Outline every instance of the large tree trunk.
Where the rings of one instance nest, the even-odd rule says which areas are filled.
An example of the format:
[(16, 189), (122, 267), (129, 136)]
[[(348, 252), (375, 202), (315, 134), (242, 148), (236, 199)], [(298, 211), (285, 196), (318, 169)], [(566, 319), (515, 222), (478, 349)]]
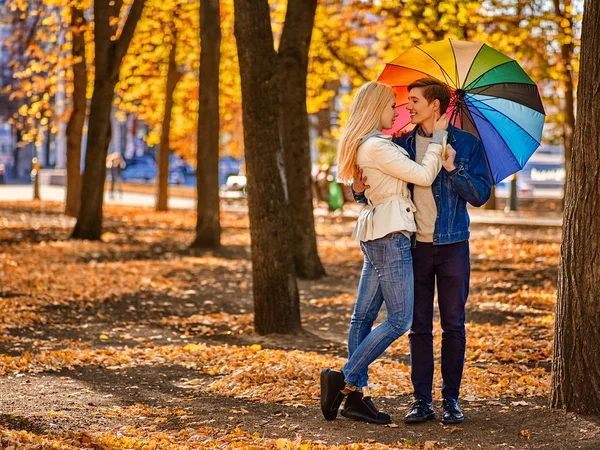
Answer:
[(177, 35), (175, 31), (172, 37), (173, 41), (169, 55), (168, 68), (166, 86), (166, 93), (164, 115), (162, 125), (161, 138), (158, 153), (157, 199), (156, 208), (157, 211), (168, 211), (168, 192), (169, 170), (170, 142), (169, 136), (171, 125), (171, 115), (173, 104), (173, 95), (177, 84), (183, 75), (178, 70), (176, 63)]
[(306, 105), (306, 80), (308, 64), (308, 55), (317, 4), (317, 0), (289, 0), (279, 51), (279, 59), (281, 75), (280, 96), (280, 131), (285, 157), (286, 180), (292, 224), (292, 250), (297, 274), (302, 278), (316, 279), (324, 275), (324, 270), (318, 255), (314, 222), (312, 195), (311, 161), (308, 117)]
[(200, 0), (200, 35), (201, 43), (199, 85), (199, 109), (197, 143), (197, 216), (196, 235), (191, 247), (196, 248), (218, 248), (220, 244), (220, 232), (219, 161), (219, 75), (221, 31), (220, 26), (220, 9), (218, 0)]
[(134, 0), (120, 37), (114, 41), (115, 22), (111, 26), (110, 17), (118, 15), (122, 1), (94, 0), (95, 38), (94, 37), (95, 56), (94, 60), (95, 68), (94, 90), (90, 107), (89, 125), (86, 152), (85, 166), (82, 183), (81, 204), (76, 224), (71, 237), (78, 239), (100, 240), (102, 232), (102, 215), (107, 154), (110, 141), (110, 117), (115, 86), (118, 80), (120, 66), (142, 12), (145, 0)]
[(278, 333), (293, 333), (301, 330), (299, 300), (294, 267), (290, 246), (290, 222), (283, 178), (283, 159), (278, 127), (279, 105), (277, 55), (273, 47), (273, 38), (270, 23), (268, 0), (234, 0), (235, 20), (235, 33), (238, 49), (241, 79), (244, 135), (253, 272), (253, 291), (255, 314), (255, 328), (259, 334)]
[(87, 82), (87, 76), (85, 52), (85, 31), (86, 25), (83, 10), (76, 7), (71, 7), (72, 52), (73, 58), (73, 109), (66, 128), (66, 138), (67, 142), (66, 155), (66, 197), (65, 214), (76, 218), (79, 211), (81, 195), (81, 153), (83, 130), (86, 116), (87, 100), (86, 96)]
[(582, 26), (580, 76), (577, 99), (577, 122), (575, 131), (571, 169), (568, 173), (559, 278), (551, 388), (551, 406), (586, 414), (600, 414), (600, 301), (600, 213), (600, 188), (598, 177), (600, 170), (600, 61), (600, 1), (585, 0)]

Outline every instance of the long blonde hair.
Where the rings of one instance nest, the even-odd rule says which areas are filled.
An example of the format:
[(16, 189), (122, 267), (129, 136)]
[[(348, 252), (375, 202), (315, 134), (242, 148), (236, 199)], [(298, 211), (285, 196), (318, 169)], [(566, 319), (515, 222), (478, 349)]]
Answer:
[(378, 128), (381, 124), (381, 118), (385, 108), (390, 100), (395, 99), (395, 94), (392, 88), (385, 84), (377, 82), (369, 82), (362, 86), (356, 94), (351, 106), (349, 117), (341, 136), (338, 149), (338, 173), (337, 177), (340, 182), (347, 184), (352, 184), (356, 163), (357, 149), (362, 138)]

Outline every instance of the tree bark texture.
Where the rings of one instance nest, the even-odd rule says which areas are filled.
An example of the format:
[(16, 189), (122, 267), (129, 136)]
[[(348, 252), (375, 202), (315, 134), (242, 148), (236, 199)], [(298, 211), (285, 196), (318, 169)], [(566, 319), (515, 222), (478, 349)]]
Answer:
[(235, 20), (235, 33), (238, 49), (241, 79), (244, 135), (253, 273), (253, 291), (255, 314), (255, 328), (259, 334), (278, 333), (293, 333), (301, 330), (299, 300), (295, 272), (290, 244), (290, 222), (283, 178), (283, 158), (278, 126), (279, 110), (279, 84), (276, 53), (273, 46), (273, 38), (270, 21), (268, 0), (234, 0)]
[(298, 276), (309, 279), (317, 279), (325, 274), (318, 254), (314, 224), (309, 127), (306, 103), (307, 88), (306, 81), (308, 66), (308, 55), (317, 4), (317, 0), (289, 0), (278, 54), (280, 73), (280, 131), (285, 157), (286, 181), (292, 225), (292, 239), (291, 243), (295, 266)]
[(220, 233), (219, 159), (219, 86), (220, 43), (221, 39), (219, 0), (200, 0), (200, 32), (201, 48), (200, 52), (199, 97), (199, 108), (197, 146), (197, 215), (196, 236), (190, 247), (197, 248), (218, 248), (220, 244)]
[(76, 218), (79, 211), (81, 195), (81, 154), (83, 131), (86, 116), (87, 104), (86, 92), (87, 88), (87, 76), (85, 50), (85, 32), (86, 24), (83, 10), (76, 7), (71, 7), (72, 51), (73, 61), (73, 93), (72, 97), (73, 107), (66, 129), (66, 197), (65, 214)]
[(600, 89), (600, 3), (593, 0), (585, 0), (582, 26), (580, 76), (577, 99), (577, 117), (571, 165), (567, 180), (559, 277), (550, 403), (552, 407), (563, 408), (583, 414), (600, 414), (600, 212)]
[(82, 181), (81, 202), (76, 224), (71, 237), (77, 239), (100, 240), (102, 232), (102, 217), (104, 190), (106, 175), (106, 161), (111, 135), (110, 118), (115, 86), (118, 80), (120, 66), (142, 12), (145, 0), (134, 0), (119, 39), (112, 40), (113, 28), (110, 24), (111, 13), (115, 7), (115, 3), (108, 0), (94, 0), (95, 33), (94, 37), (95, 51), (95, 71), (94, 90), (90, 107), (89, 123), (84, 172)]
[(173, 97), (177, 84), (182, 76), (177, 67), (176, 62), (177, 40), (177, 33), (173, 33), (172, 37), (173, 41), (169, 55), (166, 85), (166, 92), (164, 112), (158, 155), (157, 197), (156, 204), (156, 211), (168, 211), (168, 193), (169, 171), (170, 142), (171, 116), (173, 104)]

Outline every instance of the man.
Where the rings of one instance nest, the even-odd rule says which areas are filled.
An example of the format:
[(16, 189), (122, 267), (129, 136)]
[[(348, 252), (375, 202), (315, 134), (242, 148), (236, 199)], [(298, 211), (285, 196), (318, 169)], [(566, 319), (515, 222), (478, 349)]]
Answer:
[(118, 152), (114, 152), (109, 154), (107, 158), (107, 167), (110, 171), (111, 178), (110, 197), (113, 198), (115, 197), (115, 191), (118, 191), (121, 197), (123, 196), (122, 189), (122, 170), (126, 167), (126, 163), (122, 156)]
[[(468, 203), (477, 207), (483, 205), (490, 197), (491, 181), (481, 141), (471, 134), (449, 126), (447, 135), (451, 136), (442, 169), (431, 188), (413, 186), (413, 199), (417, 210), (415, 214), (417, 230), (412, 250), (415, 282), (415, 298), (413, 322), (409, 336), (411, 356), (411, 378), (414, 390), (414, 401), (405, 419), (405, 423), (418, 423), (436, 418), (432, 405), (432, 386), (434, 369), (433, 336), (434, 287), (437, 281), (438, 301), (442, 331), (442, 370), (443, 424), (463, 423), (464, 416), (458, 405), (458, 400), (463, 370), (466, 342), (465, 325), (465, 308), (469, 289), (470, 271)], [(450, 102), (450, 92), (447, 86), (431, 77), (414, 81), (408, 88), (409, 101), (406, 107), (415, 126), (412, 131), (394, 139), (393, 141), (407, 150), (413, 160), (420, 163), (431, 138), (435, 119), (445, 112)], [(358, 167), (353, 187), (356, 201), (366, 202), (364, 191), (368, 186)]]

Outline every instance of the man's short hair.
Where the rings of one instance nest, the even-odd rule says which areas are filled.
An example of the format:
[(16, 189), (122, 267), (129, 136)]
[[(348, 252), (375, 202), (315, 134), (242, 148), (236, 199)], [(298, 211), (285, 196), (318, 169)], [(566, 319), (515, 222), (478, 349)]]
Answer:
[(450, 90), (447, 85), (433, 78), (422, 78), (412, 82), (408, 87), (408, 91), (414, 88), (421, 88), (423, 92), (423, 95), (429, 103), (436, 99), (440, 101), (440, 113), (445, 113), (450, 103)]

